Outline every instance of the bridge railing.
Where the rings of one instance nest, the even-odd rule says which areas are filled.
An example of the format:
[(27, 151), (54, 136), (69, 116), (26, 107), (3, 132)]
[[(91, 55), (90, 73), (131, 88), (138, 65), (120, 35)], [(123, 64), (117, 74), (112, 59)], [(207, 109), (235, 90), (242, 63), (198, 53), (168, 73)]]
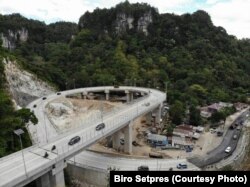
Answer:
[[(66, 130), (58, 134), (60, 135), (57, 137), (52, 138), (49, 142), (51, 142), (73, 133), (75, 133), (79, 131), (84, 127), (84, 128), (93, 127), (93, 124), (97, 124), (96, 125), (100, 123), (106, 119), (120, 112), (127, 110), (132, 106), (137, 107), (129, 114), (130, 118), (135, 118), (143, 113), (147, 113), (147, 112), (152, 110), (156, 107), (160, 105), (158, 104), (162, 102), (165, 100), (165, 96), (162, 96), (162, 94), (159, 95), (163, 97), (161, 98), (151, 95), (153, 94), (149, 95), (148, 94), (143, 97), (138, 99), (130, 103), (118, 108), (111, 111), (102, 116), (100, 114), (98, 115), (94, 115), (93, 117), (86, 119), (88, 120), (77, 119), (71, 122), (72, 123), (76, 123), (80, 124), (75, 127), (77, 128), (72, 129), (69, 131)], [(147, 106), (147, 109), (141, 109), (141, 106), (139, 105), (147, 103), (149, 102), (151, 103), (150, 106)], [(117, 121), (117, 119), (114, 120)]]

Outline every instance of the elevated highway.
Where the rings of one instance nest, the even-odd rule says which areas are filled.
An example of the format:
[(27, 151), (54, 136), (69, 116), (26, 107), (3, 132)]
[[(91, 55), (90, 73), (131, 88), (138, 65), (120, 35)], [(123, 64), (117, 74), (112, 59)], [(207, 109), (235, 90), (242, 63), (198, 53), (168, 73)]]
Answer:
[[(34, 141), (38, 143), (24, 150), (24, 156), (27, 173), (25, 173), (21, 151), (0, 159), (0, 186), (22, 186), (51, 171), (53, 176), (51, 180), (56, 186), (63, 186), (65, 182), (61, 182), (63, 175), (63, 170), (66, 160), (81, 152), (86, 148), (96, 142), (101, 138), (108, 136), (123, 128), (136, 118), (150, 112), (161, 105), (166, 98), (165, 93), (152, 89), (145, 88), (127, 87), (113, 88), (115, 87), (97, 87), (93, 88), (85, 88), (65, 91), (60, 93), (61, 95), (54, 94), (49, 96), (45, 99), (39, 99), (29, 104), (28, 108), (34, 111), (40, 122), (36, 126), (30, 125), (28, 127), (31, 134), (36, 133), (37, 137)], [(126, 105), (121, 109), (107, 116), (103, 116), (102, 121), (99, 119), (91, 119), (90, 123), (86, 126), (84, 126), (85, 121), (82, 121), (83, 125), (78, 128), (66, 133), (59, 135), (50, 127), (52, 126), (45, 113), (45, 106), (51, 101), (59, 97), (80, 93), (84, 93), (98, 91), (104, 91), (106, 90), (123, 90), (143, 92), (145, 95), (142, 99), (137, 102), (133, 102), (128, 105)], [(68, 143), (71, 138), (77, 136), (81, 137), (81, 141), (73, 146), (69, 146)], [(100, 131), (96, 131), (94, 127), (103, 121), (107, 127)], [(50, 151), (54, 144), (58, 148), (54, 151)], [(46, 158), (43, 157), (45, 152), (49, 152), (49, 156)], [(149, 105), (145, 105), (145, 103), (149, 103)], [(33, 108), (35, 104), (37, 107)]]

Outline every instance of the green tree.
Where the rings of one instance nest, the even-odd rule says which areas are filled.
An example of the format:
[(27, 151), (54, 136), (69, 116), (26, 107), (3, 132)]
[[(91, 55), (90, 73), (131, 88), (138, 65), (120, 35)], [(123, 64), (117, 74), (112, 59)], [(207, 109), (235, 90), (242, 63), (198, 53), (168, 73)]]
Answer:
[(223, 111), (217, 111), (219, 112), (214, 112), (210, 118), (212, 123), (217, 123), (221, 121), (221, 120), (225, 121), (226, 117), (227, 117)]
[(185, 112), (185, 108), (183, 103), (177, 100), (176, 100), (173, 105), (171, 105), (169, 112), (172, 122), (172, 123), (176, 125), (180, 125), (182, 123), (184, 116)]
[(200, 115), (200, 111), (198, 108), (193, 105), (191, 105), (189, 109), (189, 115), (190, 113), (189, 120), (189, 124), (192, 125), (198, 126), (202, 125), (202, 119)]

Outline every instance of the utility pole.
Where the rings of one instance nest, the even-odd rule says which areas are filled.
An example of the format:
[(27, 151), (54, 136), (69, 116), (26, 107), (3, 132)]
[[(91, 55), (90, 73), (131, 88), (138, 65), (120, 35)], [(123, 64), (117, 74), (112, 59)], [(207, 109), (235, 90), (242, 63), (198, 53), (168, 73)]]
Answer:
[(166, 80), (165, 84), (165, 88), (166, 96), (166, 103), (167, 101), (167, 90), (168, 82)]
[(43, 112), (44, 118), (44, 123), (45, 129), (46, 141), (48, 144), (48, 140), (47, 129), (46, 124), (45, 111)]
[(22, 133), (23, 135), (24, 131), (21, 129), (16, 129), (18, 130), (14, 130), (14, 133), (18, 136), (19, 136), (20, 143), (21, 147), (22, 156), (24, 165), (25, 175), (28, 176), (27, 173), (27, 171), (24, 157), (23, 148), (21, 136)]

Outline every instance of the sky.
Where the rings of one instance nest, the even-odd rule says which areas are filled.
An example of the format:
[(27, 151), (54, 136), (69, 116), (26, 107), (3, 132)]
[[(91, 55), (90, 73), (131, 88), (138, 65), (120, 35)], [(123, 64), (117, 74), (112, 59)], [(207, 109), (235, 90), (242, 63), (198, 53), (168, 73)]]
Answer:
[[(210, 14), (213, 22), (216, 26), (221, 26), (225, 28), (229, 34), (235, 35), (238, 39), (246, 38), (250, 38), (250, 0), (129, 0), (130, 3), (142, 2), (147, 3), (158, 9), (160, 13), (174, 13), (180, 15), (184, 13), (192, 13), (199, 9), (204, 10)], [(3, 14), (19, 13), (25, 17), (39, 20), (49, 24), (58, 21), (69, 21), (78, 23), (79, 18), (87, 11), (92, 12), (96, 7), (103, 8), (110, 8), (125, 0), (0, 0), (0, 13)]]

